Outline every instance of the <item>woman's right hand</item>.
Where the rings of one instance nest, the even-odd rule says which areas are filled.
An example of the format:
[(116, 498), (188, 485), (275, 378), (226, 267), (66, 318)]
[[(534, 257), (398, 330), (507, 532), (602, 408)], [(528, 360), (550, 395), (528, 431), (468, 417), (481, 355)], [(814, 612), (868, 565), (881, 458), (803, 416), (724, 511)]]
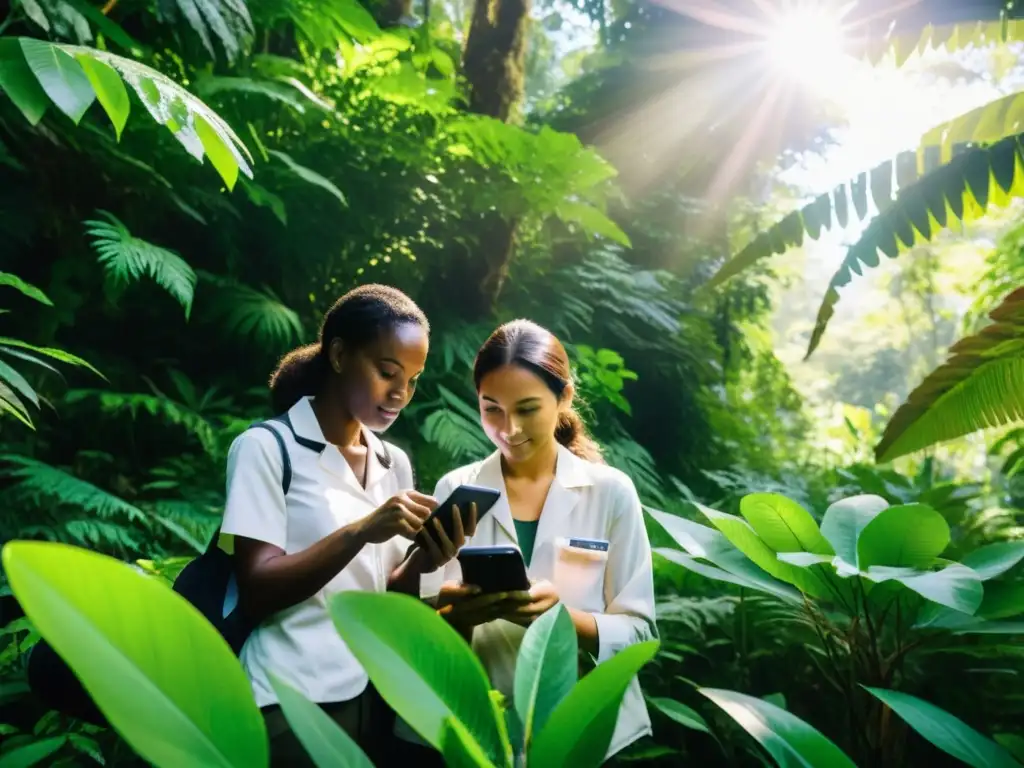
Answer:
[(422, 528), (424, 523), (439, 503), (432, 497), (413, 490), (408, 490), (394, 496), (360, 521), (361, 531), (367, 543), (383, 543), (396, 536), (401, 536), (412, 540)]
[(467, 629), (490, 622), (506, 615), (519, 606), (530, 603), (532, 599), (529, 592), (502, 592), (482, 594), (478, 587), (453, 581), (443, 583), (438, 595), (437, 612), (456, 627)]

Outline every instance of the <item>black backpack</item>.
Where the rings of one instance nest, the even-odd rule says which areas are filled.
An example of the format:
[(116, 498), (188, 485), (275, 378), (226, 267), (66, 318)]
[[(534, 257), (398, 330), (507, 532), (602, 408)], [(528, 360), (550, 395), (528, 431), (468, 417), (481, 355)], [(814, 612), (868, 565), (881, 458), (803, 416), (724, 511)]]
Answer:
[[(232, 557), (218, 546), (219, 534), (218, 530), (213, 535), (205, 551), (186, 566), (174, 581), (173, 588), (200, 611), (225, 639), (237, 656), (245, 642), (257, 624), (246, 617), (238, 607), (238, 596)], [(71, 669), (46, 641), (40, 639), (29, 652), (27, 673), (29, 687), (48, 708), (97, 725), (108, 726), (106, 720)], [(298, 444), (311, 450), (322, 451), (325, 445), (296, 436), (286, 413), (271, 420), (254, 424), (250, 428), (263, 428), (273, 434), (280, 449), (283, 463), (282, 489), (287, 496), (292, 477), (291, 459), (281, 432), (272, 423), (282, 424), (289, 429)]]

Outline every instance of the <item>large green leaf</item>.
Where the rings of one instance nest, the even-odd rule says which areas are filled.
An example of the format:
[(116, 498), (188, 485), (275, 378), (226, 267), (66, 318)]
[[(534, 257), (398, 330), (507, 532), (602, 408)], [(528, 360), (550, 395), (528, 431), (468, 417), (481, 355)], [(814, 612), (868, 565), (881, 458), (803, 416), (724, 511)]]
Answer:
[(94, 48), (56, 44), (29, 38), (5, 38), (0, 43), (0, 85), (32, 124), (38, 123), (45, 112), (47, 98), (76, 123), (97, 96), (119, 136), (127, 118), (129, 107), (121, 86), (113, 84), (117, 78), (131, 86), (156, 123), (167, 127), (188, 152), (201, 162), (205, 153), (217, 158), (214, 164), (230, 189), (239, 171), (252, 178), (249, 164), (253, 161), (244, 145), (227, 124), (215, 112), (186, 90), (159, 72), (136, 61)]
[(964, 338), (950, 347), (948, 361), (930, 373), (892, 416), (875, 451), (878, 461), (888, 461), (924, 448), (986, 428), (1006, 425), (1024, 419), (1024, 288), (1017, 288), (989, 315), (993, 322), (978, 333)]
[(1024, 541), (1011, 541), (1009, 542), (998, 542), (986, 545), (974, 550), (961, 558), (961, 563), (975, 571), (985, 581), (995, 578), (1002, 575), (1013, 568), (1024, 559)]
[(344, 592), (330, 598), (330, 611), (336, 628), (347, 645), (366, 670), (375, 686), (391, 707), (422, 737), (437, 749), (442, 749), (445, 719), (453, 716), (465, 727), (469, 735), (492, 760), (499, 760), (504, 752), (488, 693), (489, 683), (480, 661), (459, 634), (426, 605), (406, 595), (395, 593)]
[(711, 734), (708, 724), (700, 714), (690, 707), (675, 700), (661, 697), (649, 698), (649, 703), (673, 721), (687, 728)]
[(576, 684), (578, 668), (577, 660), (578, 646), (574, 624), (567, 609), (560, 604), (541, 617), (528, 629), (520, 647), (515, 670), (514, 697), (515, 708), (523, 725), (527, 748), (534, 734), (541, 731), (554, 710)]
[(902, 692), (864, 686), (866, 690), (890, 708), (922, 737), (941, 750), (975, 768), (1020, 768), (1020, 764), (1000, 745), (984, 736), (953, 715), (921, 699)]
[(949, 525), (937, 511), (923, 504), (910, 504), (890, 507), (882, 511), (869, 522), (860, 533), (857, 543), (857, 566), (863, 570), (875, 565), (924, 569), (930, 567), (934, 561), (948, 546), (950, 539)]
[(112, 725), (143, 758), (161, 768), (194, 765), (255, 767), (268, 765), (267, 738), (262, 718), (252, 698), (249, 681), (225, 640), (192, 605), (159, 580), (146, 576), (109, 557), (65, 545), (39, 542), (12, 542), (3, 547), (3, 566), (17, 599), (42, 636), (66, 660)]
[(0, 768), (27, 768), (38, 765), (51, 756), (68, 742), (67, 736), (56, 736), (39, 740), (9, 750), (0, 754)]
[(872, 566), (863, 572), (864, 577), (873, 582), (880, 583), (895, 581), (931, 601), (964, 613), (973, 615), (981, 604), (984, 593), (982, 581), (974, 571), (959, 564), (954, 563), (939, 571), (927, 572), (900, 567)]
[(373, 764), (354, 740), (318, 705), (310, 701), (286, 682), (271, 673), (270, 682), (278, 699), (282, 711), (290, 727), (314, 763), (319, 768), (373, 768)]
[(798, 766), (809, 768), (856, 768), (855, 764), (830, 740), (798, 717), (777, 706), (762, 699), (731, 691), (718, 689), (701, 688), (697, 691), (707, 697), (722, 709), (768, 751), (778, 765), (784, 768), (794, 768)]
[[(661, 548), (655, 550), (658, 554), (692, 571), (708, 578), (767, 593), (789, 602), (802, 603), (802, 595), (790, 585), (770, 575), (739, 550), (717, 529), (704, 526), (686, 518), (645, 506), (646, 513), (661, 526), (687, 554), (673, 550)], [(693, 507), (699, 511), (707, 509), (702, 505), (693, 502)]]
[(828, 598), (829, 594), (827, 587), (818, 575), (811, 571), (780, 561), (776, 552), (765, 543), (748, 523), (741, 518), (701, 506), (701, 510), (732, 544), (758, 566), (772, 576), (795, 586), (801, 591), (819, 598)]
[(831, 545), (842, 563), (837, 563), (837, 570), (841, 570), (841, 565), (845, 563), (855, 571), (858, 566), (858, 540), (862, 532), (872, 520), (890, 506), (883, 497), (865, 494), (839, 500), (828, 507), (822, 521), (821, 532)]
[(76, 59), (60, 48), (47, 42), (28, 38), (20, 38), (19, 42), (26, 61), (44, 91), (54, 104), (76, 124), (80, 121), (85, 112), (97, 98), (88, 77)]
[(641, 669), (657, 652), (659, 641), (653, 640), (629, 646), (597, 666), (576, 685), (572, 691), (556, 708), (545, 726), (534, 739), (527, 761), (531, 768), (561, 768), (566, 765), (575, 768), (588, 768), (602, 764), (612, 737), (622, 699), (630, 683)]
[(8, 37), (0, 39), (0, 88), (21, 112), (31, 125), (37, 125), (45, 114), (50, 104), (49, 99), (25, 60), (18, 38)]
[(768, 493), (756, 493), (744, 496), (740, 502), (740, 513), (750, 524), (761, 539), (776, 552), (806, 552), (825, 555), (833, 555), (833, 549), (822, 535), (811, 514), (796, 502), (780, 494)]
[(108, 115), (113, 125), (119, 141), (130, 113), (130, 100), (122, 79), (114, 69), (99, 60), (79, 54), (77, 61), (82, 68), (102, 106)]
[(800, 592), (789, 585), (772, 577), (757, 566), (738, 550), (732, 549), (735, 555), (734, 562), (729, 563), (729, 571), (721, 565), (710, 565), (680, 551), (664, 548), (657, 548), (653, 552), (697, 574), (710, 579), (765, 593), (797, 605), (803, 602)]
[(1002, 582), (990, 582), (985, 583), (983, 601), (978, 610), (978, 615), (986, 619), (998, 619), (1016, 617), (1024, 614), (1024, 581)]
[(447, 768), (492, 768), (495, 764), (485, 755), (476, 742), (463, 726), (452, 717), (448, 717), (445, 721), (442, 737), (442, 745), (440, 751), (444, 758), (444, 763)]

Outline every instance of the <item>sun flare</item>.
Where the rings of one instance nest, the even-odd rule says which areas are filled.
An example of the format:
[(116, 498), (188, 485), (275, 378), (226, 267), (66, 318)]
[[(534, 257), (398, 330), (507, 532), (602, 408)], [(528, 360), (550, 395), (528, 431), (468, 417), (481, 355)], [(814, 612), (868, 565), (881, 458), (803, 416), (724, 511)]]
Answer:
[(835, 87), (843, 72), (847, 59), (844, 49), (845, 41), (841, 15), (825, 5), (812, 5), (787, 10), (774, 21), (765, 41), (768, 57), (780, 76), (792, 79), (810, 87), (823, 88), (830, 84)]

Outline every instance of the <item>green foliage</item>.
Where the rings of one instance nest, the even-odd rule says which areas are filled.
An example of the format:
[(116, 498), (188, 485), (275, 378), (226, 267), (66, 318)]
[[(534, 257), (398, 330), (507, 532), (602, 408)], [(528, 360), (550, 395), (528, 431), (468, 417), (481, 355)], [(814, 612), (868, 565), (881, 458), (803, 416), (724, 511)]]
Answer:
[(271, 673), (270, 681), (287, 721), (308, 754), (318, 768), (332, 768), (339, 765), (348, 768), (374, 768), (372, 764), (353, 739), (330, 718), (321, 707), (311, 702), (283, 680)]
[[(998, 641), (977, 639), (1019, 634), (1024, 624), (1012, 619), (1022, 616), (1024, 603), (1014, 603), (1017, 586), (1014, 570), (1024, 558), (1024, 549), (1019, 542), (992, 544), (961, 556), (960, 563), (949, 559), (950, 528), (943, 515), (922, 504), (891, 506), (880, 496), (859, 495), (837, 501), (824, 512), (820, 527), (806, 510), (779, 496), (761, 494), (745, 497), (739, 506), (745, 520), (699, 505), (693, 505), (715, 528), (653, 510), (649, 512), (682, 551), (659, 548), (658, 554), (698, 575), (788, 601), (798, 613), (792, 619), (812, 631), (800, 641), (823, 680), (844, 698), (852, 711), (844, 739), (860, 760), (886, 763), (904, 750), (902, 741), (881, 737), (877, 720), (869, 716), (870, 705), (851, 683), (906, 689), (922, 686), (927, 678), (918, 667), (929, 653), (957, 654), (988, 647), (997, 654)], [(804, 728), (799, 722), (756, 730), (777, 739), (780, 728)], [(731, 712), (744, 726), (754, 715), (743, 715)], [(779, 750), (793, 748), (778, 741)], [(755, 717), (764, 722), (765, 710)]]
[(3, 565), (17, 596), (35, 625), (77, 674), (101, 710), (138, 753), (157, 766), (169, 766), (189, 762), (230, 766), (267, 765), (267, 743), (263, 721), (251, 697), (250, 685), (226, 642), (189, 603), (158, 581), (142, 575), (109, 558), (62, 545), (14, 541), (3, 548)]
[(785, 710), (761, 699), (734, 692), (711, 689), (700, 689), (700, 693), (722, 708), (752, 736), (759, 741), (780, 766), (796, 765), (811, 766), (845, 766), (855, 768), (854, 764), (834, 743), (803, 721)]
[(936, 746), (974, 768), (1017, 768), (1020, 764), (1008, 752), (995, 742), (983, 736), (962, 721), (946, 712), (916, 697), (895, 691), (872, 688), (866, 688), (872, 695), (878, 698), (910, 724), (912, 728)]
[(130, 110), (130, 102), (124, 83), (129, 84), (157, 124), (165, 125), (192, 156), (201, 161), (206, 154), (229, 188), (233, 187), (239, 171), (251, 177), (248, 151), (231, 129), (217, 114), (167, 77), (135, 61), (95, 49), (49, 43), (33, 39), (6, 37), (0, 40), (0, 86), (32, 125), (37, 125), (51, 104), (77, 124), (92, 103), (98, 100), (120, 136)]
[[(487, 676), (480, 662), (457, 633), (425, 605), (404, 595), (394, 594), (383, 596), (359, 592), (347, 592), (332, 596), (330, 608), (337, 631), (370, 676), (383, 698), (418, 733), (436, 748), (441, 749), (446, 719), (451, 718), (462, 723), (473, 745), (495, 762), (501, 762), (504, 750), (487, 691)], [(423, 637), (431, 637), (430, 645), (424, 645)]]
[(85, 222), (88, 234), (93, 237), (92, 245), (112, 284), (116, 287), (121, 287), (144, 276), (149, 277), (166, 290), (184, 307), (186, 318), (190, 314), (196, 278), (194, 271), (180, 256), (173, 252), (133, 236), (125, 226), (111, 213), (104, 211), (98, 211), (107, 221), (92, 220)]
[(966, 337), (949, 349), (950, 359), (926, 377), (892, 417), (876, 450), (878, 461), (886, 461), (985, 428), (1012, 424), (1024, 417), (1024, 403), (1020, 396), (1024, 365), (1021, 329), (1024, 322), (1024, 290), (1017, 290), (1006, 296), (1001, 305), (989, 314), (994, 323), (973, 336)]

